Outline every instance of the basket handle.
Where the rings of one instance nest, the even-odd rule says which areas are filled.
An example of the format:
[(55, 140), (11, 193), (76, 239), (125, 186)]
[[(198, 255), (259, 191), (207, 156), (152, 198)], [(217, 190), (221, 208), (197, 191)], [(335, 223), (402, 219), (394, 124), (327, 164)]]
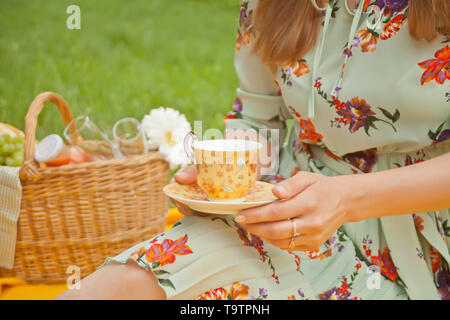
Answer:
[(40, 176), (38, 171), (39, 165), (34, 159), (34, 152), (36, 140), (36, 130), (38, 117), (44, 107), (46, 102), (50, 102), (57, 107), (66, 127), (73, 119), (73, 115), (66, 101), (58, 94), (51, 92), (43, 92), (36, 97), (32, 102), (25, 117), (25, 128), (24, 151), (24, 161), (20, 171), (20, 176), (21, 180), (32, 180), (34, 181), (39, 180)]

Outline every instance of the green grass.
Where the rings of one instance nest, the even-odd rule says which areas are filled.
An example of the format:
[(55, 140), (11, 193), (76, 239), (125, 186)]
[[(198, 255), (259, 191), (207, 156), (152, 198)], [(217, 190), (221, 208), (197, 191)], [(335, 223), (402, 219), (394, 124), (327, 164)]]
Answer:
[[(130, 1), (115, 0), (0, 0), (0, 122), (7, 122), (23, 130), (26, 111), (33, 98), (42, 91), (53, 91), (59, 93), (69, 104), (75, 116), (84, 114), (89, 115), (103, 130), (109, 130), (116, 121), (124, 117), (134, 117), (140, 119), (154, 107), (163, 106), (175, 108), (186, 115), (189, 121), (203, 120), (203, 129), (213, 127), (223, 129), (222, 117), (230, 108), (234, 98), (237, 79), (233, 64), (234, 46), (237, 24), (239, 3), (235, 0), (137, 0)], [(39, 118), (38, 139), (50, 133), (61, 133), (64, 127), (55, 108), (48, 105)], [(73, 3), (81, 7), (81, 30), (67, 30), (66, 25), (67, 15), (66, 8)]]

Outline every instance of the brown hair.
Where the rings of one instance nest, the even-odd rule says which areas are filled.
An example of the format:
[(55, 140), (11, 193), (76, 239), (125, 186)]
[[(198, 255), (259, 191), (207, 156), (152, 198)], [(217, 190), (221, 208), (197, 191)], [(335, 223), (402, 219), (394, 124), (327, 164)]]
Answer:
[[(284, 62), (294, 60), (299, 60), (314, 46), (319, 33), (322, 13), (313, 6), (310, 0), (259, 0), (253, 19), (253, 26), (256, 33), (256, 40), (254, 44), (254, 51), (264, 63), (272, 67)], [(450, 0), (409, 0), (408, 17), (408, 25), (411, 36), (418, 40), (422, 39), (430, 41), (436, 38), (439, 33), (448, 38), (450, 37)]]

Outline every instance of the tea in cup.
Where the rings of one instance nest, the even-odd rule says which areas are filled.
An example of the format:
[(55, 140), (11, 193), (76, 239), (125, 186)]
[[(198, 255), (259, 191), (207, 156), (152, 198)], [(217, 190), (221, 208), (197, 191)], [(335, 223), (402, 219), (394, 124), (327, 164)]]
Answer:
[(257, 172), (258, 154), (263, 145), (259, 142), (247, 140), (229, 139), (207, 140), (199, 141), (191, 134), (192, 140), (190, 144), (185, 140), (185, 149), (192, 161), (196, 164), (197, 170), (197, 183), (211, 201), (243, 201), (255, 183), (257, 178)]

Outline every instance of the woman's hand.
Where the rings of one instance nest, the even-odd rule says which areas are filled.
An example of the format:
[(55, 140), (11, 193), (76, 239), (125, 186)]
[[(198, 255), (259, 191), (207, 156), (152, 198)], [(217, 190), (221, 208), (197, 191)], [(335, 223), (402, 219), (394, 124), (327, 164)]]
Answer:
[[(350, 186), (350, 183), (346, 180), (346, 176), (332, 177), (306, 172), (299, 172), (294, 176), (279, 183), (273, 190), (274, 195), (283, 200), (260, 207), (243, 210), (236, 217), (236, 222), (244, 226), (248, 232), (259, 236), (274, 245), (285, 250), (309, 251), (318, 249), (341, 225), (347, 222), (348, 212), (352, 206), (351, 199), (351, 193), (355, 186)], [(293, 222), (299, 235), (290, 248), (291, 240), (294, 234)]]
[[(197, 182), (197, 170), (195, 165), (191, 165), (181, 169), (174, 175), (174, 179), (177, 183), (182, 184), (191, 184)], [(194, 210), (190, 208), (186, 205), (176, 200), (171, 199), (172, 202), (183, 215), (191, 216), (194, 215), (205, 216), (209, 214)]]
[[(280, 248), (306, 251), (317, 249), (344, 223), (361, 221), (367, 219), (439, 210), (445, 210), (450, 207), (450, 152), (440, 156), (403, 167), (370, 173), (330, 177), (312, 173), (302, 172), (278, 184), (273, 191), (277, 197), (284, 200), (261, 207), (244, 210), (237, 215), (236, 221), (245, 227), (250, 232), (263, 238)], [(294, 229), (291, 221), (295, 221), (297, 232), (302, 235), (296, 239), (294, 248), (289, 248)]]

